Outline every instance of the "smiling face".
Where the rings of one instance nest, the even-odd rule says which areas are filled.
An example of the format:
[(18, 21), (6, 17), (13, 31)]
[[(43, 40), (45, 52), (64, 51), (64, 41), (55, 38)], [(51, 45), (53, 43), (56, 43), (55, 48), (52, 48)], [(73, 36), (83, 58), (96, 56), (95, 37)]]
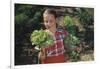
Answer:
[(44, 24), (47, 29), (54, 27), (56, 27), (56, 19), (54, 15), (53, 14), (49, 14), (47, 13), (43, 15)]

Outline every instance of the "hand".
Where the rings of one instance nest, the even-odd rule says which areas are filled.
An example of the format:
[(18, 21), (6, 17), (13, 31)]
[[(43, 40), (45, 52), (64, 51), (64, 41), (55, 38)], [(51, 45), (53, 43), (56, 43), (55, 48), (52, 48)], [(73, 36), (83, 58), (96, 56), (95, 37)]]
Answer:
[(43, 64), (43, 60), (46, 59), (45, 49), (41, 49), (40, 53), (39, 54), (39, 58)]

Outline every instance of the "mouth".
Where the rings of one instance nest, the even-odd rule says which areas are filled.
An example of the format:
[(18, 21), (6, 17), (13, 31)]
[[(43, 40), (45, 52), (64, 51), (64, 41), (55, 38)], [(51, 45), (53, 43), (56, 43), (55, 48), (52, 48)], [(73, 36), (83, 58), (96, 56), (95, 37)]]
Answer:
[(51, 26), (46, 26), (47, 29), (51, 28), (49, 27)]

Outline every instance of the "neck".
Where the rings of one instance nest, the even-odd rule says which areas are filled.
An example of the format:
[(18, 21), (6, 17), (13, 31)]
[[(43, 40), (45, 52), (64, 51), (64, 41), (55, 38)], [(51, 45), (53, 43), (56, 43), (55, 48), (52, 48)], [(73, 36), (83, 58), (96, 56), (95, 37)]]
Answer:
[(56, 26), (49, 28), (48, 30), (54, 34), (56, 31)]

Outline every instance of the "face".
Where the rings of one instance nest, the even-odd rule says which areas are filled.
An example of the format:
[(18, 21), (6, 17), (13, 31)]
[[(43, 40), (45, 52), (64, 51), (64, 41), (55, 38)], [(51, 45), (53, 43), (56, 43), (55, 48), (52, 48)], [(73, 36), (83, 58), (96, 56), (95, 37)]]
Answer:
[(44, 24), (47, 29), (49, 29), (53, 27), (56, 27), (56, 19), (53, 14), (44, 14), (43, 16)]

